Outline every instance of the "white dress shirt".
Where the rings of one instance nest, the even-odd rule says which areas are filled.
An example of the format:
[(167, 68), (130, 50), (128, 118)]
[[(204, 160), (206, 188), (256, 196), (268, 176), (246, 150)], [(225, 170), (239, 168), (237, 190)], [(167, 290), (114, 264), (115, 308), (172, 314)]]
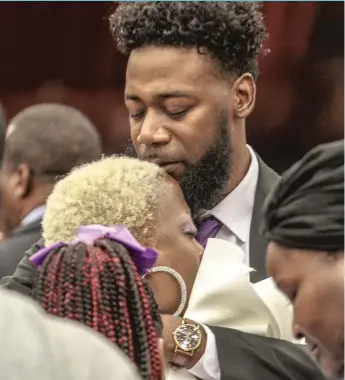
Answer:
[(29, 224), (33, 223), (42, 219), (46, 208), (45, 204), (41, 206), (39, 206), (30, 211), (23, 219), (21, 223), (21, 226), (25, 226)]
[[(243, 179), (235, 189), (220, 203), (212, 210), (209, 213), (217, 218), (223, 225), (216, 237), (217, 238), (229, 241), (234, 243), (244, 251), (244, 258), (245, 264), (250, 265), (249, 244), (250, 229), (254, 204), (255, 196), (259, 173), (259, 167), (258, 160), (252, 148), (247, 145), (249, 151), (251, 156), (251, 162), (248, 171)], [(202, 380), (219, 380), (221, 375), (220, 370), (215, 336), (207, 326), (203, 326), (207, 335), (207, 339), (205, 353), (196, 365), (188, 371)]]
[(214, 216), (222, 223), (222, 227), (216, 237), (217, 238), (235, 243), (238, 246), (245, 252), (244, 260), (246, 265), (250, 265), (249, 248), (249, 241), (252, 216), (259, 173), (259, 166), (257, 157), (251, 147), (247, 146), (251, 156), (251, 163), (247, 173), (243, 179), (235, 189), (209, 213)]

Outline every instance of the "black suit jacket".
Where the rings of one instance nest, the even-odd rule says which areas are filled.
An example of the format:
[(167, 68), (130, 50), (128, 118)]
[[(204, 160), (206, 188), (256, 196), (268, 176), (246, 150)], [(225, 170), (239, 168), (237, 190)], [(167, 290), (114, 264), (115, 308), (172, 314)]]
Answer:
[(41, 236), (41, 220), (36, 221), (20, 227), (11, 233), (4, 241), (0, 243), (0, 278), (12, 275), (16, 269), (19, 263), (23, 258), (25, 251), (31, 248), (33, 244), (39, 240)]
[[(222, 380), (325, 380), (320, 370), (304, 349), (297, 345), (285, 341), (263, 337), (235, 330), (209, 326), (215, 335)], [(262, 208), (266, 197), (271, 189), (275, 186), (280, 177), (258, 157), (259, 167), (259, 174), (255, 197), (251, 226), (249, 247), (250, 253), (250, 265), (257, 270), (251, 273), (251, 282), (257, 282), (267, 278), (265, 267), (265, 258), (268, 241), (259, 233)]]
[(256, 271), (251, 273), (251, 282), (255, 283), (264, 280), (267, 276), (265, 268), (265, 259), (268, 242), (260, 233), (260, 227), (263, 204), (268, 194), (278, 181), (280, 176), (276, 173), (263, 162), (257, 155), (259, 167), (259, 173), (257, 186), (255, 196), (252, 218), (250, 232), (249, 246), (250, 256), (250, 266), (254, 268)]
[[(221, 328), (209, 326), (215, 335), (218, 353), (218, 357), (221, 373), (221, 380), (325, 380), (317, 366), (303, 350), (298, 346), (288, 342), (254, 335), (231, 329)], [(255, 200), (250, 237), (250, 251), (252, 266), (258, 269), (252, 281), (259, 281), (266, 278), (265, 265), (265, 254), (267, 241), (259, 235), (259, 229), (261, 209), (266, 195), (280, 177), (269, 168), (259, 158), (259, 176)], [(0, 286), (15, 290), (29, 295), (37, 272), (35, 267), (29, 261), (30, 256), (43, 245), (42, 239), (25, 253), (24, 259), (20, 263), (15, 271), (13, 276), (4, 278), (0, 282)]]

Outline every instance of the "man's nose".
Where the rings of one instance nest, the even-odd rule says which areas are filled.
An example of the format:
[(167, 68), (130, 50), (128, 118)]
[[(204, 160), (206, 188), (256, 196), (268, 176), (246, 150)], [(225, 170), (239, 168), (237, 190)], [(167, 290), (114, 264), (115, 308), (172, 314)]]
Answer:
[(138, 137), (138, 142), (147, 146), (152, 145), (163, 145), (169, 143), (171, 139), (171, 135), (167, 127), (164, 126), (164, 122), (162, 118), (152, 113), (148, 112), (142, 124), (139, 136)]

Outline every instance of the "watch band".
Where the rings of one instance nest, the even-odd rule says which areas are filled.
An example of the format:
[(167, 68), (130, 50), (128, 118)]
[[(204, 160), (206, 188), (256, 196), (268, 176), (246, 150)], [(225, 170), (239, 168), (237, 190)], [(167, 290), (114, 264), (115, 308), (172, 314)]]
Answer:
[(194, 351), (190, 352), (183, 351), (179, 349), (175, 345), (175, 348), (173, 358), (171, 363), (171, 367), (174, 371), (178, 371), (184, 369), (188, 363), (189, 359), (193, 356)]

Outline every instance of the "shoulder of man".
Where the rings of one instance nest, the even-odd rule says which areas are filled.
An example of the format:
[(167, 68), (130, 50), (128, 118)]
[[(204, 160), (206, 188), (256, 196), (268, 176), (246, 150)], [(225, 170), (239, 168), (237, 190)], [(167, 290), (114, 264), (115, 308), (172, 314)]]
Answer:
[(5, 238), (0, 244), (0, 278), (3, 278), (5, 276), (9, 276), (13, 274), (17, 266), (24, 256), (26, 250), (30, 248), (41, 236), (41, 227), (39, 222), (37, 223), (33, 223), (27, 226), (24, 226), (19, 228)]
[(41, 239), (25, 252), (24, 256), (18, 265), (13, 275), (5, 277), (0, 280), (0, 288), (5, 288), (17, 291), (20, 293), (27, 295), (30, 295), (32, 288), (36, 278), (37, 270), (35, 266), (29, 261), (30, 257), (44, 246), (44, 241)]
[(268, 194), (278, 181), (280, 179), (280, 175), (277, 173), (265, 163), (257, 153), (256, 154), (258, 160), (259, 168), (259, 175), (258, 180), (257, 191), (260, 191), (265, 196)]

